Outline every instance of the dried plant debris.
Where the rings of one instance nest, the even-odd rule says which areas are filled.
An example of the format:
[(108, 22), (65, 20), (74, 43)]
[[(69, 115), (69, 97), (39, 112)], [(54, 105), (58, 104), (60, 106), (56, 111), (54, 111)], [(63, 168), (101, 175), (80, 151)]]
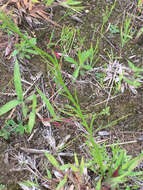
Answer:
[(119, 61), (115, 60), (112, 64), (111, 61), (107, 66), (105, 70), (106, 76), (104, 80), (104, 82), (108, 82), (108, 87), (111, 87), (113, 83), (116, 85), (117, 85), (117, 89), (121, 91), (122, 93), (127, 89), (132, 90), (130, 91), (134, 94), (138, 94), (137, 93), (136, 87), (137, 89), (141, 84), (143, 81), (143, 76), (141, 74), (143, 73), (143, 69), (138, 68), (134, 66), (134, 64), (129, 61), (128, 60), (129, 67), (125, 66), (124, 64), (120, 64)]
[[(54, 25), (55, 26), (60, 27), (60, 25), (53, 21), (52, 18), (52, 12), (49, 13), (47, 10), (47, 6), (41, 1), (22, 0), (9, 0), (7, 1), (3, 0), (1, 4), (0, 9), (6, 13), (8, 15), (12, 16), (12, 18), (15, 24), (18, 25), (22, 24), (22, 22), (26, 21), (30, 27), (35, 28), (35, 26), (42, 24), (45, 21)], [(58, 4), (57, 4), (55, 5), (60, 5)]]

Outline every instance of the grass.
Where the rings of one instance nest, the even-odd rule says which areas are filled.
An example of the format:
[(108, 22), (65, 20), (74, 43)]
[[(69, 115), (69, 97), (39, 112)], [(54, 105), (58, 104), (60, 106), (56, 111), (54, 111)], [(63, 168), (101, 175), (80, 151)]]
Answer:
[[(60, 39), (56, 44), (54, 41), (54, 33), (50, 34), (50, 39), (46, 48), (52, 49), (52, 46), (59, 43), (61, 47), (61, 55), (60, 60), (55, 54), (53, 49), (50, 54), (37, 46), (36, 42), (36, 38), (30, 38), (28, 34), (23, 34), (18, 26), (15, 25), (10, 18), (1, 12), (0, 17), (2, 21), (1, 29), (18, 36), (21, 41), (15, 45), (12, 55), (15, 59), (14, 72), (14, 84), (16, 97), (0, 107), (0, 117), (14, 111), (19, 107), (20, 109), (21, 121), (16, 120), (19, 117), (14, 117), (5, 122), (5, 126), (1, 129), (0, 134), (3, 138), (7, 139), (15, 133), (22, 134), (27, 133), (33, 135), (38, 123), (38, 118), (40, 118), (44, 127), (46, 127), (47, 133), (42, 135), (47, 141), (48, 147), (48, 151), (44, 150), (46, 159), (40, 169), (36, 166), (36, 161), (28, 156), (24, 156), (20, 153), (15, 157), (20, 165), (25, 167), (32, 175), (29, 179), (18, 183), (22, 189), (41, 189), (41, 184), (46, 188), (60, 189), (65, 188), (72, 188), (79, 189), (87, 186), (98, 190), (107, 189), (137, 189), (141, 186), (133, 182), (135, 176), (138, 182), (142, 178), (143, 172), (136, 170), (143, 158), (142, 153), (134, 157), (130, 156), (125, 149), (121, 148), (115, 143), (111, 144), (101, 143), (96, 140), (97, 133), (105, 129), (110, 130), (110, 126), (115, 126), (120, 121), (131, 115), (124, 116), (110, 120), (108, 116), (113, 116), (108, 105), (99, 110), (91, 110), (90, 116), (86, 109), (82, 105), (78, 96), (79, 92), (76, 90), (76, 86), (88, 83), (92, 84), (93, 79), (97, 82), (92, 88), (98, 85), (100, 90), (104, 91), (107, 96), (107, 104), (113, 94), (124, 92), (124, 88), (137, 93), (136, 88), (140, 88), (142, 81), (142, 73), (143, 69), (138, 67), (131, 61), (127, 60), (128, 66), (126, 66), (116, 59), (112, 50), (108, 61), (103, 65), (99, 65), (101, 47), (100, 46), (102, 38), (106, 33), (106, 27), (113, 13), (116, 6), (116, 2), (110, 7), (106, 6), (105, 14), (102, 16), (101, 31), (101, 36), (96, 40), (96, 44), (90, 44), (90, 48), (83, 48), (85, 44), (86, 38), (77, 39), (80, 35), (80, 30), (70, 26), (66, 27), (64, 26), (61, 32)], [(22, 73), (19, 66), (21, 60), (31, 59), (30, 55), (33, 56), (35, 55), (41, 57), (47, 65), (49, 78), (48, 84), (52, 86), (52, 90), (57, 90), (50, 96), (60, 98), (65, 103), (56, 106), (56, 99), (49, 98), (43, 89), (38, 83), (33, 87), (32, 94), (25, 95), (25, 89), (22, 80)], [(123, 21), (118, 28), (113, 23), (111, 31), (113, 35), (120, 35), (122, 53), (125, 47), (133, 37), (131, 21), (133, 17), (124, 17)], [(54, 123), (56, 127), (65, 125), (76, 128), (77, 139), (69, 134), (60, 144), (53, 134), (53, 127)], [(82, 141), (83, 150), (78, 154), (76, 148), (72, 151), (72, 158), (70, 161), (62, 158), (64, 154), (68, 157), (68, 146), (73, 146), (75, 139), (77, 144)], [(65, 7), (78, 11), (82, 8), (77, 7), (81, 2), (70, 0), (60, 4)], [(62, 70), (62, 65), (68, 65), (69, 73), (66, 69), (67, 76), (71, 76), (69, 85), (63, 75)], [(79, 41), (74, 57), (71, 53), (75, 46), (75, 39)], [(43, 109), (45, 105), (47, 114), (41, 114), (41, 106)], [(47, 1), (45, 5), (51, 6), (54, 1)], [(98, 119), (102, 119), (102, 125), (98, 125)], [(27, 140), (33, 136), (28, 137), (26, 134)], [(61, 132), (62, 127), (57, 131)], [(132, 186), (128, 187), (129, 184), (133, 184)], [(89, 73), (92, 79), (89, 78)], [(29, 148), (27, 151), (31, 151)]]

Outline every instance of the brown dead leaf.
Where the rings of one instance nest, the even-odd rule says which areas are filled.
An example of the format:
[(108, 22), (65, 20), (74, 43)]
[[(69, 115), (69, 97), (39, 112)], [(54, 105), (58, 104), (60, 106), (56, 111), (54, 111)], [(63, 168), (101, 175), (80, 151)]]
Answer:
[[(61, 27), (61, 26), (51, 19), (51, 15), (49, 15), (46, 11), (47, 7), (42, 1), (38, 1), (38, 3), (35, 3), (30, 0), (8, 0), (7, 2), (3, 4), (0, 8), (5, 11), (8, 16), (8, 10), (11, 10), (12, 12), (12, 18), (14, 18), (15, 24), (20, 25), (23, 19), (26, 19), (27, 16), (29, 21), (29, 17), (38, 19), (46, 21), (57, 27)], [(20, 17), (20, 19), (16, 19), (14, 13), (15, 15), (15, 10), (13, 13), (13, 9), (17, 9), (17, 12), (19, 13), (16, 13), (17, 17)], [(59, 4), (60, 3), (56, 3), (55, 6), (58, 6)], [(30, 21), (30, 25), (31, 27), (31, 23)], [(33, 24), (35, 23), (33, 22), (32, 22)]]

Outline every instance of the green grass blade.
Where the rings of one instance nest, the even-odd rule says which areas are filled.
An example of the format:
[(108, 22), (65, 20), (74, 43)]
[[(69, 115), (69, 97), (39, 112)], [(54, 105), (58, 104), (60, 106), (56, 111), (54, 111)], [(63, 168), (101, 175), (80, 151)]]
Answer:
[(36, 89), (39, 94), (46, 105), (50, 113), (54, 119), (58, 118), (56, 116), (56, 114), (54, 110), (53, 107), (49, 101), (43, 93), (36, 87)]
[(97, 183), (96, 186), (96, 190), (101, 190), (101, 184), (102, 178), (100, 178)]
[(67, 180), (67, 174), (65, 175), (63, 180), (61, 180), (56, 189), (57, 190), (63, 189), (61, 188), (66, 184)]
[(14, 67), (14, 82), (15, 88), (18, 98), (22, 103), (23, 100), (23, 92), (22, 88), (21, 79), (19, 67), (19, 66), (17, 59)]
[(20, 102), (20, 101), (15, 99), (15, 100), (10, 101), (4, 105), (0, 108), (0, 116), (6, 113), (11, 110), (11, 109), (15, 107), (22, 102)]
[(27, 133), (31, 133), (35, 123), (35, 112), (31, 112), (29, 116), (28, 126), (27, 127), (26, 131)]
[(84, 158), (82, 156), (80, 164), (80, 174), (83, 174), (85, 166)]
[(28, 123), (28, 127), (26, 131), (29, 133), (31, 133), (35, 123), (36, 109), (37, 101), (35, 93), (33, 96), (32, 112), (30, 114)]
[(75, 154), (74, 152), (74, 157), (75, 163), (77, 167), (79, 166), (79, 162), (77, 156), (76, 152)]
[(49, 161), (55, 168), (59, 169), (60, 165), (59, 163), (55, 158), (55, 157), (50, 154), (46, 152), (45, 154)]
[(123, 165), (121, 169), (123, 170), (127, 170), (131, 171), (137, 167), (138, 164), (139, 166), (139, 164), (143, 159), (143, 153), (141, 154), (128, 162), (127, 163)]

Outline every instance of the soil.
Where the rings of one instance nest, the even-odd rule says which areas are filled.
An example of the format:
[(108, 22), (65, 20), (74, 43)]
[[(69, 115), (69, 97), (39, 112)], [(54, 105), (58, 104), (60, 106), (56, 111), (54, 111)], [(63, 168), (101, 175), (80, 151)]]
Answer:
[[(108, 94), (94, 81), (94, 85), (90, 83), (79, 83), (73, 84), (69, 78), (65, 76), (63, 76), (68, 85), (69, 90), (74, 94), (75, 88), (81, 107), (91, 120), (91, 114), (101, 112), (106, 106), (110, 106), (110, 115), (105, 115), (97, 117), (94, 124), (95, 130), (99, 127), (103, 127), (109, 125), (112, 121), (113, 125), (105, 129), (110, 134), (103, 137), (99, 136), (98, 132), (94, 134), (97, 137), (102, 138), (109, 144), (120, 142), (122, 147), (126, 149), (128, 154), (135, 156), (142, 152), (143, 143), (137, 141), (143, 134), (143, 86), (137, 89), (138, 92), (135, 96), (128, 88), (124, 93), (116, 92), (111, 95), (112, 98), (107, 102)], [(60, 23), (62, 25), (70, 25), (80, 29), (81, 35), (80, 37), (86, 37), (83, 45), (84, 49), (89, 48), (91, 43), (95, 46), (97, 37), (100, 37), (98, 57), (97, 67), (104, 65), (107, 59), (109, 60), (108, 54), (111, 52), (111, 48), (113, 48), (114, 56), (121, 56), (119, 61), (127, 66), (127, 60), (131, 61), (141, 68), (143, 64), (142, 56), (143, 52), (143, 47), (131, 40), (127, 43), (122, 51), (120, 47), (120, 36), (118, 33), (111, 36), (111, 32), (108, 30), (102, 38), (100, 35), (99, 28), (101, 27), (102, 19), (102, 14), (104, 11), (107, 3), (111, 8), (113, 1), (99, 1), (86, 1), (83, 3), (87, 6), (80, 17), (83, 23), (81, 23), (69, 16), (64, 18)], [(27, 159), (30, 157), (35, 159), (39, 163), (39, 167), (46, 162), (43, 155), (28, 153), (21, 149), (21, 147), (42, 150), (51, 149), (44, 136), (47, 132), (48, 128), (44, 126), (38, 117), (36, 117), (35, 132), (29, 141), (30, 134), (23, 134), (23, 135), (12, 133), (7, 141), (6, 139), (0, 138), (0, 151), (1, 155), (0, 162), (0, 184), (6, 185), (5, 190), (18, 190), (22, 189), (17, 184), (17, 182), (26, 180), (31, 174), (27, 169), (23, 170), (19, 169), (19, 164), (16, 156), (21, 154)], [(39, 71), (43, 73), (42, 77), (35, 84), (43, 89), (49, 98), (56, 90), (55, 84), (49, 76), (49, 70), (47, 70), (46, 64), (42, 59), (37, 56), (31, 58), (27, 65), (22, 63), (21, 70), (22, 79), (24, 79), (30, 83), (32, 83), (31, 76), (36, 76), (39, 72)], [(80, 156), (82, 155), (86, 156), (86, 150), (80, 148), (84, 141), (83, 132), (77, 130), (77, 126), (61, 122), (59, 126), (52, 124), (52, 132), (57, 145), (68, 135), (70, 135), (68, 148), (66, 148), (66, 152), (76, 152)], [(4, 55), (3, 51), (0, 56), (0, 106), (13, 99), (16, 98), (12, 78), (13, 80), (13, 64)], [(107, 30), (108, 24), (119, 25), (122, 23), (123, 14), (123, 10), (130, 14), (133, 8), (130, 8), (131, 2), (124, 1), (120, 2), (117, 1), (117, 5), (105, 27)], [(60, 37), (60, 29), (49, 25), (48, 33), (47, 31), (42, 29), (35, 32), (38, 39), (38, 46), (45, 50), (46, 46), (46, 38), (50, 36), (50, 31), (54, 30), (54, 41), (57, 42)], [(12, 115), (13, 120), (17, 121), (20, 119), (21, 107), (19, 106), (14, 113), (10, 112), (0, 117), (0, 125), (2, 129), (5, 125), (5, 121)], [(60, 95), (53, 99), (54, 103), (61, 108), (69, 102)], [(54, 9), (54, 20), (59, 20), (66, 10), (59, 8)], [(63, 71), (69, 74), (72, 74), (72, 68), (66, 63), (62, 63), (62, 67)], [(83, 77), (80, 77), (80, 80), (92, 81), (94, 77), (87, 74)], [(44, 106), (40, 112), (41, 116), (45, 118), (49, 117), (47, 111)], [(143, 21), (141, 17), (140, 22), (138, 19), (134, 19), (134, 26), (140, 26)], [(73, 157), (64, 156), (63, 158), (64, 162), (72, 161)], [(28, 94), (35, 92), (34, 87), (33, 86)], [(62, 51), (60, 44), (55, 51)], [(71, 55), (76, 52), (76, 48), (72, 48)], [(38, 99), (38, 106), (42, 105), (41, 99)], [(24, 90), (27, 89), (27, 84), (23, 83)], [(76, 38), (74, 44), (77, 45)], [(75, 120), (78, 120), (75, 115)], [(72, 118), (68, 117), (69, 121)], [(113, 121), (120, 120), (117, 122), (113, 122)], [(40, 169), (42, 173), (42, 168)]]

